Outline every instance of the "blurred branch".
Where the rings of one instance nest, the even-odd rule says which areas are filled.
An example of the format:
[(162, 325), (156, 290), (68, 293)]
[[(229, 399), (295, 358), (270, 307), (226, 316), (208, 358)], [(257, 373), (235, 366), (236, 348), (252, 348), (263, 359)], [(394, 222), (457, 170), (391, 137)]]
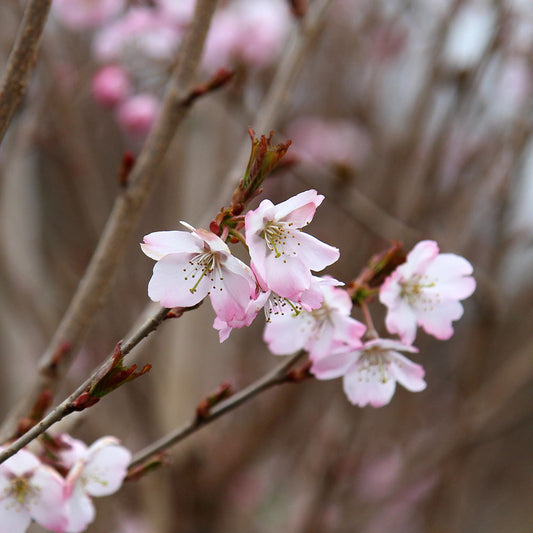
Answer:
[[(31, 390), (11, 414), (0, 430), (0, 440), (7, 438), (12, 433), (17, 421), (24, 415), (43, 389), (55, 389), (68, 369), (84, 336), (104, 304), (132, 231), (139, 218), (142, 209), (159, 178), (159, 168), (177, 129), (197, 93), (193, 86), (195, 75), (201, 56), (208, 29), (218, 0), (199, 0), (166, 94), (158, 122), (154, 126), (129, 177), (129, 184), (117, 198), (100, 240), (85, 273), (53, 338), (40, 360), (38, 376)], [(61, 351), (59, 364), (57, 354)]]
[[(334, 0), (316, 0), (309, 7), (307, 12), (294, 32), (281, 59), (268, 91), (263, 100), (254, 121), (252, 128), (258, 135), (265, 134), (276, 127), (279, 118), (284, 109), (292, 88), (301, 70), (307, 52), (314, 41), (325, 19), (326, 12)], [(230, 197), (234, 188), (247, 165), (250, 151), (248, 141), (235, 159), (235, 164), (221, 185), (217, 196), (207, 212), (202, 216), (204, 220), (209, 218), (210, 213), (218, 211), (223, 204), (226, 198)]]
[(171, 432), (139, 452), (134, 456), (130, 464), (130, 469), (139, 465), (161, 452), (169, 448), (223, 415), (233, 410), (262, 392), (276, 385), (294, 381), (287, 372), (306, 352), (300, 351), (285, 360), (284, 362), (240, 392), (232, 396), (228, 399), (218, 404), (211, 409), (202, 417), (197, 416), (183, 426)]
[[(93, 372), (91, 376), (63, 401), (50, 412), (45, 418), (0, 452), (0, 464), (18, 451), (47, 430), (54, 424), (73, 412), (72, 407), (73, 403), (108, 369), (113, 362), (115, 354), (114, 352)], [(119, 349), (123, 358), (136, 346), (162, 323), (169, 315), (169, 309), (165, 308), (158, 308), (156, 312), (143, 323)], [(178, 308), (182, 315), (186, 311), (197, 308), (197, 306), (190, 308)], [(178, 312), (178, 315), (173, 314), (169, 317), (181, 316)]]
[(34, 66), (40, 41), (50, 8), (52, 0), (29, 0), (24, 13), (13, 48), (10, 54), (0, 90), (0, 145), (4, 137), (13, 116), (24, 94), (29, 77)]

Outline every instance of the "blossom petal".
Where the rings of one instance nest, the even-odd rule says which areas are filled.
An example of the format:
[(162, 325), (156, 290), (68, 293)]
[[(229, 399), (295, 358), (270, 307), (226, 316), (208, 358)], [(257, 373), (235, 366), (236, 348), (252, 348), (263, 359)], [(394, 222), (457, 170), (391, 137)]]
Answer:
[(28, 498), (28, 505), (31, 517), (42, 526), (53, 531), (62, 532), (67, 524), (67, 510), (65, 504), (65, 483), (62, 477), (54, 470), (46, 466), (41, 466), (35, 470), (31, 478), (31, 484), (38, 492), (39, 498)]
[(68, 525), (66, 530), (70, 533), (79, 533), (85, 530), (90, 523), (95, 519), (95, 509), (91, 499), (82, 489), (80, 484), (78, 484), (68, 502)]
[(316, 190), (311, 189), (298, 194), (292, 197), (287, 200), (276, 205), (276, 213), (275, 220), (279, 221), (292, 222), (295, 226), (300, 228), (310, 223), (315, 213), (317, 207), (321, 204), (324, 199), (324, 195), (319, 195)]
[(158, 260), (167, 254), (183, 252), (187, 253), (198, 253), (203, 250), (202, 241), (192, 233), (183, 231), (160, 231), (151, 233), (145, 236), (141, 245), (143, 252), (149, 257), (153, 259)]
[(333, 354), (332, 354), (313, 361), (313, 364), (310, 371), (318, 380), (326, 380), (338, 378), (344, 376), (354, 364), (357, 359), (359, 352), (349, 351)]
[(424, 274), (428, 265), (438, 256), (439, 252), (438, 244), (434, 241), (426, 240), (416, 244), (412, 250), (408, 254), (406, 263), (397, 268), (405, 277), (409, 277), (415, 274)]
[(418, 320), (418, 324), (428, 333), (440, 340), (447, 340), (452, 336), (454, 331), (451, 322), (462, 317), (463, 311), (463, 307), (460, 302), (454, 300), (443, 302), (437, 306), (428, 309), (424, 308), (417, 309)]
[(31, 517), (22, 504), (12, 497), (2, 497), (0, 500), (0, 533), (25, 533), (31, 522)]
[(116, 492), (120, 487), (126, 475), (128, 466), (131, 460), (131, 452), (126, 448), (117, 444), (112, 444), (95, 449), (91, 454), (83, 470), (84, 489), (89, 495), (96, 496), (105, 496)]
[(281, 296), (294, 301), (298, 301), (301, 293), (309, 288), (311, 281), (311, 274), (308, 268), (297, 258), (289, 257), (285, 258), (281, 257), (277, 258), (273, 253), (266, 257), (265, 266), (265, 273), (264, 277), (267, 282), (269, 289)]
[(416, 336), (417, 324), (417, 317), (412, 307), (405, 300), (400, 300), (395, 308), (389, 308), (386, 317), (385, 323), (388, 331), (393, 334), (395, 333), (399, 335), (403, 343), (408, 344), (412, 344)]
[(362, 364), (361, 359), (350, 370), (344, 377), (343, 384), (344, 391), (352, 404), (363, 407), (369, 404), (374, 407), (380, 407), (389, 403), (393, 396), (396, 388), (396, 383), (392, 376), (386, 374), (380, 377), (375, 375), (367, 370)]
[(329, 245), (324, 243), (311, 235), (301, 232), (297, 232), (299, 233), (297, 242), (288, 241), (286, 249), (294, 255), (309, 269), (313, 271), (320, 271), (338, 260), (340, 256), (340, 252), (338, 248)]
[(266, 324), (263, 335), (263, 339), (268, 345), (270, 351), (276, 355), (285, 355), (294, 353), (304, 347), (309, 338), (313, 324), (311, 320), (302, 315), (294, 316), (290, 313), (275, 315), (271, 315), (270, 321)]
[(402, 355), (396, 352), (389, 352), (390, 364), (389, 370), (391, 374), (403, 387), (412, 392), (418, 392), (424, 390), (426, 387), (426, 383), (424, 379), (425, 373), (424, 368), (420, 365), (414, 363)]
[(165, 256), (156, 263), (153, 270), (153, 274), (148, 286), (148, 295), (154, 301), (158, 302), (165, 307), (187, 307), (195, 305), (205, 298), (211, 287), (211, 282), (208, 275), (205, 276), (197, 283), (201, 275), (199, 272), (191, 273), (190, 268), (190, 261), (194, 256), (194, 254), (186, 253), (173, 253)]

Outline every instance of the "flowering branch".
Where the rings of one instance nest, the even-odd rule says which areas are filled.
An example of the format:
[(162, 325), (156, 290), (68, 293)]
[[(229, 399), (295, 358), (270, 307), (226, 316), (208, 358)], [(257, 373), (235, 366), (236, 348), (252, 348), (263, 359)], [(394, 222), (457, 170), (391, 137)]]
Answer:
[[(37, 379), (28, 393), (7, 419), (0, 430), (0, 440), (7, 438), (12, 432), (18, 420), (24, 416), (35, 402), (42, 390), (47, 389), (53, 391), (64, 376), (76, 354), (76, 350), (100, 309), (104, 304), (130, 235), (150, 194), (161, 175), (158, 170), (176, 131), (191, 103), (196, 99), (193, 95), (198, 93), (191, 90), (212, 16), (217, 5), (217, 0), (198, 0), (195, 15), (187, 33), (179, 59), (166, 94), (162, 112), (128, 178), (129, 185), (120, 192), (94, 254), (64, 316), (40, 361)], [(68, 343), (68, 347), (58, 356), (58, 350)]]
[(25, 8), (23, 19), (20, 25), (15, 43), (11, 52), (2, 82), (0, 93), (0, 145), (4, 137), (13, 116), (24, 94), (28, 80), (36, 60), (37, 51), (50, 8), (52, 0), (30, 0)]
[(223, 415), (233, 410), (262, 392), (280, 384), (291, 382), (300, 381), (299, 375), (288, 371), (306, 352), (299, 351), (268, 373), (238, 393), (208, 409), (203, 409), (200, 417), (197, 412), (195, 417), (188, 422), (137, 453), (132, 460), (129, 468), (133, 469), (161, 452), (176, 444)]

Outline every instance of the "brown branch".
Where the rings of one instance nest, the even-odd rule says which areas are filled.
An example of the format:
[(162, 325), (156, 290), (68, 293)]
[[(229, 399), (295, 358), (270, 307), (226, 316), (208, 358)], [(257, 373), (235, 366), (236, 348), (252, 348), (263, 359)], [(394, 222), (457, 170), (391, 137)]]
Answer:
[(4, 137), (12, 118), (22, 99), (30, 75), (34, 66), (40, 41), (51, 5), (51, 0), (29, 0), (24, 13), (13, 48), (10, 54), (0, 90), (0, 145)]
[(271, 388), (276, 385), (294, 381), (287, 372), (306, 352), (300, 351), (285, 360), (271, 371), (238, 393), (230, 397), (224, 401), (211, 408), (209, 412), (200, 417), (196, 416), (183, 426), (171, 432), (134, 455), (129, 467), (131, 469), (141, 464), (186, 438), (225, 414), (233, 410), (262, 392)]
[[(113, 363), (116, 352), (114, 351), (92, 374), (89, 378), (64, 400), (57, 406), (41, 421), (0, 452), (0, 463), (6, 460), (29, 443), (47, 430), (54, 424), (73, 412), (71, 407), (76, 400), (109, 369), (111, 363)], [(122, 343), (120, 351), (123, 358), (136, 346), (162, 323), (169, 315), (169, 309), (165, 308), (159, 308), (156, 312), (145, 321), (130, 337), (127, 342)], [(188, 310), (195, 309), (197, 305), (192, 308), (179, 308), (182, 313)]]
[[(195, 98), (194, 81), (210, 22), (218, 0), (199, 0), (166, 94), (159, 120), (154, 127), (129, 177), (129, 184), (118, 196), (99, 242), (85, 273), (49, 345), (40, 360), (38, 376), (31, 389), (3, 424), (0, 433), (0, 440), (8, 438), (19, 419), (25, 415), (43, 389), (55, 390), (70, 366), (81, 342), (105, 302), (125, 250), (128, 239), (138, 221), (142, 209), (159, 178), (159, 168), (172, 140), (176, 130)], [(61, 349), (61, 358), (57, 355)]]

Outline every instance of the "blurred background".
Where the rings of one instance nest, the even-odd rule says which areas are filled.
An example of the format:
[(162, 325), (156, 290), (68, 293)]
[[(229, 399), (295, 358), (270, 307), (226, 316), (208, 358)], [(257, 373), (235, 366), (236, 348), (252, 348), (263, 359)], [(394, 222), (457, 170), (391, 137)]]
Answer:
[[(295, 82), (284, 91), (272, 129), (277, 143), (292, 138), (286, 165), (266, 182), (264, 196), (276, 203), (311, 187), (327, 197), (308, 231), (341, 250), (341, 259), (324, 272), (346, 282), (356, 277), (372, 254), (387, 248), (393, 239), (403, 242), (407, 251), (421, 239), (436, 239), (442, 251), (464, 255), (473, 265), (478, 286), (451, 340), (441, 343), (420, 331), (415, 341), (421, 352), (414, 360), (426, 368), (427, 391), (413, 395), (400, 387), (389, 406), (378, 409), (353, 407), (344, 396), (340, 380), (287, 385), (267, 392), (170, 450), (171, 464), (123, 488), (119, 494), (96, 501), (97, 518), (87, 531), (126, 533), (325, 532), (396, 533), (529, 532), (533, 530), (533, 415), (533, 143), (533, 3), (526, 0), (319, 0), (327, 7), (314, 34), (306, 34), (296, 12), (305, 12), (306, 2), (271, 0), (220, 1), (208, 38), (199, 81), (204, 81), (219, 67), (233, 67), (237, 72), (231, 85), (198, 101), (179, 130), (162, 168), (163, 176), (134, 232), (110, 298), (92, 327), (57, 399), (69, 394), (127, 333), (148, 306), (147, 285), (153, 265), (137, 245), (151, 231), (177, 229), (179, 219), (205, 228), (223, 205), (217, 199), (239, 152), (250, 143), (247, 134), (296, 35), (310, 42), (295, 67)], [(5, 415), (31, 382), (35, 368), (83, 274), (119, 190), (117, 174), (125, 150), (138, 154), (153, 122), (195, 2), (185, 0), (54, 0), (32, 81), (0, 151), (0, 412)], [(209, 305), (167, 323), (133, 352), (136, 362), (153, 364), (153, 371), (105, 399), (68, 427), (72, 435), (89, 443), (106, 434), (115, 435), (134, 452), (191, 418), (199, 401), (226, 380), (241, 388), (279, 363), (262, 341), (262, 317), (220, 345)], [(24, 4), (8, 0), (0, 3), (0, 63), (5, 66)], [(371, 307), (378, 331), (384, 335), (383, 310), (377, 301)]]

